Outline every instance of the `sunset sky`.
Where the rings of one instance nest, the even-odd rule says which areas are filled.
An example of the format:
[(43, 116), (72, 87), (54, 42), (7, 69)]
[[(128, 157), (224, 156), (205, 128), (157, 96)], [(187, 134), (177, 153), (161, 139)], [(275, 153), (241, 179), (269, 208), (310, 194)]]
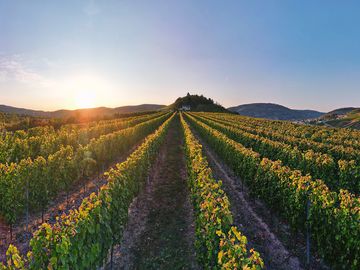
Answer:
[(145, 103), (168, 104), (188, 92), (203, 94), (214, 99), (226, 107), (245, 103), (260, 102), (274, 102), (293, 108), (325, 111), (346, 106), (360, 106), (360, 1), (225, 1), (214, 0), (178, 1), (165, 0), (137, 1), (40, 1), (0, 0), (0, 104), (36, 109), (51, 110), (66, 108), (71, 109), (91, 106), (106, 106), (111, 107)]

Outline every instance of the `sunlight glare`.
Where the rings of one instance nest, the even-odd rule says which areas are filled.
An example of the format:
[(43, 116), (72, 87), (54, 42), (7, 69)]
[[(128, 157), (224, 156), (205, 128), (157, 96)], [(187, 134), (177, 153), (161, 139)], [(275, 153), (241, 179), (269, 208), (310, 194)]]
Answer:
[(75, 100), (77, 108), (91, 108), (95, 107), (96, 103), (96, 96), (94, 92), (90, 90), (81, 90), (75, 93)]
[(108, 80), (96, 74), (90, 73), (85, 74), (80, 74), (74, 75), (64, 80), (64, 84), (62, 88), (69, 93), (69, 107), (74, 109), (93, 108), (109, 102), (109, 100), (104, 97), (108, 97), (113, 89), (113, 87)]

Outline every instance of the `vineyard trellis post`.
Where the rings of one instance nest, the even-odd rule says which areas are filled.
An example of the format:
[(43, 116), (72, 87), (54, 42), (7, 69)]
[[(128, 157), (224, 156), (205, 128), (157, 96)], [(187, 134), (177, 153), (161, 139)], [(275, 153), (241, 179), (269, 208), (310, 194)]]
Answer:
[(307, 265), (310, 265), (311, 261), (311, 238), (310, 221), (310, 212), (311, 202), (309, 197), (310, 193), (309, 189), (307, 192), (306, 212), (306, 261)]
[(113, 270), (113, 261), (114, 249), (114, 245), (113, 243), (111, 247), (110, 262), (110, 270)]
[(26, 194), (26, 231), (28, 235), (29, 232), (29, 178), (27, 174), (26, 177), (26, 192), (25, 190)]

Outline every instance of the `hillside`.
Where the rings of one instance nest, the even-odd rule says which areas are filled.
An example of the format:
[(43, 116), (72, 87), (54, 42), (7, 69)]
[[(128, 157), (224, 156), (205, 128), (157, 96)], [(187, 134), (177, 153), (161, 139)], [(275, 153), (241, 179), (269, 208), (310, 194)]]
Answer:
[(170, 109), (179, 110), (183, 108), (188, 108), (192, 111), (216, 112), (228, 112), (224, 107), (219, 104), (215, 102), (210, 98), (207, 98), (202, 95), (192, 95), (188, 93), (185, 97), (181, 97), (177, 98), (175, 102), (169, 106)]
[(325, 114), (319, 118), (316, 122), (316, 124), (321, 124), (333, 127), (348, 128), (360, 129), (360, 108), (349, 107), (347, 108), (341, 108), (330, 112)]
[(20, 108), (4, 105), (0, 105), (0, 112), (12, 114), (25, 115), (38, 117), (57, 118), (64, 118), (84, 116), (88, 117), (101, 116), (107, 116), (115, 114), (122, 114), (142, 112), (159, 110), (165, 107), (164, 105), (150, 104), (141, 104), (143, 105), (125, 106), (113, 108), (102, 107), (85, 109), (69, 110), (45, 111)]
[(320, 118), (324, 119), (332, 119), (346, 115), (351, 112), (357, 109), (358, 108), (352, 107), (348, 107), (344, 108), (340, 108), (329, 112), (325, 114)]
[(229, 111), (235, 112), (241, 115), (259, 118), (263, 118), (275, 120), (300, 120), (316, 118), (320, 117), (323, 113), (317, 111), (311, 110), (297, 110), (291, 109), (281, 105), (269, 103), (254, 103), (252, 104), (246, 104), (228, 108)]

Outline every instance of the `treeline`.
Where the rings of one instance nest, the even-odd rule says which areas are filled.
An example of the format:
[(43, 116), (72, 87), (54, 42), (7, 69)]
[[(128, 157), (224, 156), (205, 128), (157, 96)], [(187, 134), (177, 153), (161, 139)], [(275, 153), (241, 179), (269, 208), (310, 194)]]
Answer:
[(193, 111), (199, 111), (218, 112), (227, 112), (227, 111), (224, 107), (219, 104), (215, 102), (210, 98), (207, 98), (202, 95), (190, 95), (188, 92), (185, 97), (179, 97), (170, 107), (175, 110), (178, 110), (185, 106), (190, 108)]

